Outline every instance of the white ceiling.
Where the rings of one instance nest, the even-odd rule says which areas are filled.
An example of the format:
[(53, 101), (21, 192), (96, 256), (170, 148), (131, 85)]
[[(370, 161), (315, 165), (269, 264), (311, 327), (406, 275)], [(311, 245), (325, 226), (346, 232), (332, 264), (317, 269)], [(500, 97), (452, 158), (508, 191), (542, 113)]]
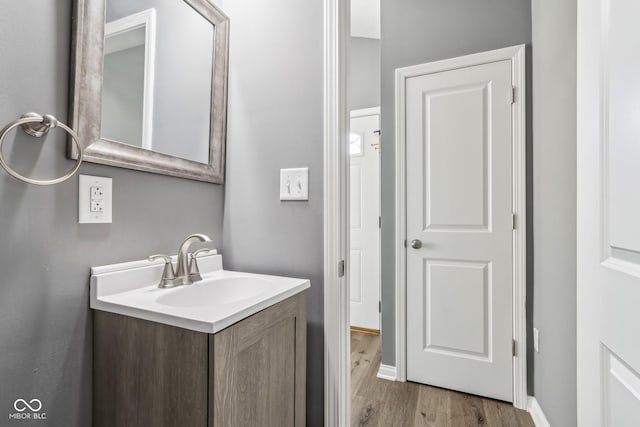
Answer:
[(351, 37), (360, 37), (380, 39), (380, 0), (351, 0)]

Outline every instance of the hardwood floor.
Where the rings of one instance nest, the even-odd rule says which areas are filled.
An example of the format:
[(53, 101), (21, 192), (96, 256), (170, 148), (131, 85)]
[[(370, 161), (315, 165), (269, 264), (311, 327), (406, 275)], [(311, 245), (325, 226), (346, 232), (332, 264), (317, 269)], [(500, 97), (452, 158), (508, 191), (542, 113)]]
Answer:
[(508, 403), (410, 382), (405, 383), (382, 380), (376, 377), (381, 358), (381, 337), (374, 335), (357, 332), (351, 332), (352, 426), (408, 427), (413, 426), (448, 427), (489, 426), (520, 427), (535, 427), (530, 416), (526, 411), (518, 410)]

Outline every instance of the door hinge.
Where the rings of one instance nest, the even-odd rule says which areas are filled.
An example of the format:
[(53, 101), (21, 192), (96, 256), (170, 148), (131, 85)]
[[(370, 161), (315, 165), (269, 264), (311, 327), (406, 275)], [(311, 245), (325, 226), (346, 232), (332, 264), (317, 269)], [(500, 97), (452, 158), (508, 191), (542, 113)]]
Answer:
[(381, 301), (379, 301), (379, 313), (381, 313)]
[(345, 262), (346, 261), (342, 260), (338, 263), (338, 277), (343, 277), (345, 274)]
[(517, 342), (514, 338), (514, 340), (512, 340), (512, 356), (517, 356)]
[(404, 247), (407, 248), (407, 241), (405, 238), (404, 243)]
[(512, 229), (515, 230), (517, 229), (517, 217), (516, 213), (512, 213)]
[(515, 104), (516, 100), (516, 88), (514, 85), (512, 88), (512, 99), (511, 103), (514, 104)]
[(381, 228), (382, 224), (382, 218), (383, 217), (379, 216), (379, 228)]

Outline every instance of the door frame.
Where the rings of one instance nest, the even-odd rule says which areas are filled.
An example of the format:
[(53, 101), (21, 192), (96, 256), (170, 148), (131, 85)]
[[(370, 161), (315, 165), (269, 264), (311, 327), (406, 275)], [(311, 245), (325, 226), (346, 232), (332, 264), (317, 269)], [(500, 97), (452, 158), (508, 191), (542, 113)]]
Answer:
[(324, 323), (324, 369), (325, 427), (349, 426), (351, 413), (350, 324), (350, 305), (348, 275), (341, 266), (346, 261), (349, 248), (349, 155), (348, 134), (350, 114), (348, 107), (348, 72), (350, 25), (350, 0), (323, 0), (324, 39), (323, 54), (324, 79), (323, 86), (323, 247)]
[(404, 125), (406, 114), (405, 108), (406, 80), (413, 77), (505, 60), (511, 60), (512, 76), (512, 83), (515, 89), (512, 111), (512, 199), (515, 224), (513, 235), (513, 337), (514, 341), (513, 374), (513, 403), (516, 408), (527, 409), (526, 320), (526, 167), (525, 158), (526, 152), (525, 91), (525, 45), (511, 47), (402, 68), (396, 70), (395, 126), (396, 146), (396, 156), (395, 167), (396, 171), (395, 206), (396, 227), (395, 234), (395, 275), (396, 290), (395, 294), (396, 354), (396, 380), (406, 381), (406, 212), (406, 138)]

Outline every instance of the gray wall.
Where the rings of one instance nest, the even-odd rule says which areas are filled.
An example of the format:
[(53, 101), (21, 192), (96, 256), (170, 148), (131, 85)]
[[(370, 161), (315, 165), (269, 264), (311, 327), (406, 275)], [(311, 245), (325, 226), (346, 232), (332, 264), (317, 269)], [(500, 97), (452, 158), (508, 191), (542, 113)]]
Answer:
[[(40, 398), (50, 426), (83, 427), (91, 425), (92, 317), (88, 306), (89, 266), (143, 258), (152, 253), (175, 253), (180, 240), (192, 232), (203, 232), (214, 236), (216, 247), (221, 248), (224, 187), (169, 177), (88, 164), (81, 168), (82, 173), (113, 177), (114, 191), (113, 225), (77, 225), (77, 178), (56, 186), (40, 188), (15, 181), (0, 169), (0, 414), (5, 420), (16, 398)], [(0, 125), (4, 124), (30, 110), (53, 113), (63, 121), (67, 121), (71, 0), (46, 1), (24, 0), (3, 3), (0, 21)], [(64, 134), (57, 130), (44, 142), (19, 135), (17, 145), (4, 150), (22, 171), (37, 175), (46, 169), (50, 172), (70, 167), (64, 157)], [(167, 209), (167, 199), (190, 209)], [(15, 426), (42, 425), (42, 422), (17, 421)], [(25, 51), (38, 52), (29, 56)]]
[(380, 40), (376, 39), (359, 37), (350, 37), (350, 43), (349, 96), (350, 110), (353, 110), (380, 106)]
[[(520, 44), (531, 44), (531, 0), (496, 0), (488, 1), (466, 0), (381, 0), (381, 60), (382, 64), (381, 123), (382, 136), (381, 158), (381, 184), (382, 242), (394, 242), (395, 211), (394, 92), (394, 72), (396, 68), (423, 63)], [(395, 288), (394, 245), (382, 245), (382, 329), (383, 363), (395, 366)]]
[[(323, 426), (323, 257), (322, 139), (323, 107), (322, 93), (323, 77), (322, 2), (291, 0), (247, 0), (242, 2), (225, 2), (225, 11), (231, 19), (227, 165), (224, 234), (226, 267), (246, 271), (269, 273), (309, 278), (312, 284), (308, 294), (308, 336), (307, 419), (310, 426)], [(309, 202), (280, 202), (279, 197), (279, 168), (309, 166), (310, 190)]]
[(576, 418), (576, 33), (576, 0), (569, 0), (551, 3), (543, 0), (532, 0), (533, 30), (533, 104), (534, 242), (534, 326), (540, 330), (540, 352), (533, 356), (535, 395), (551, 424), (555, 426), (576, 426)]

